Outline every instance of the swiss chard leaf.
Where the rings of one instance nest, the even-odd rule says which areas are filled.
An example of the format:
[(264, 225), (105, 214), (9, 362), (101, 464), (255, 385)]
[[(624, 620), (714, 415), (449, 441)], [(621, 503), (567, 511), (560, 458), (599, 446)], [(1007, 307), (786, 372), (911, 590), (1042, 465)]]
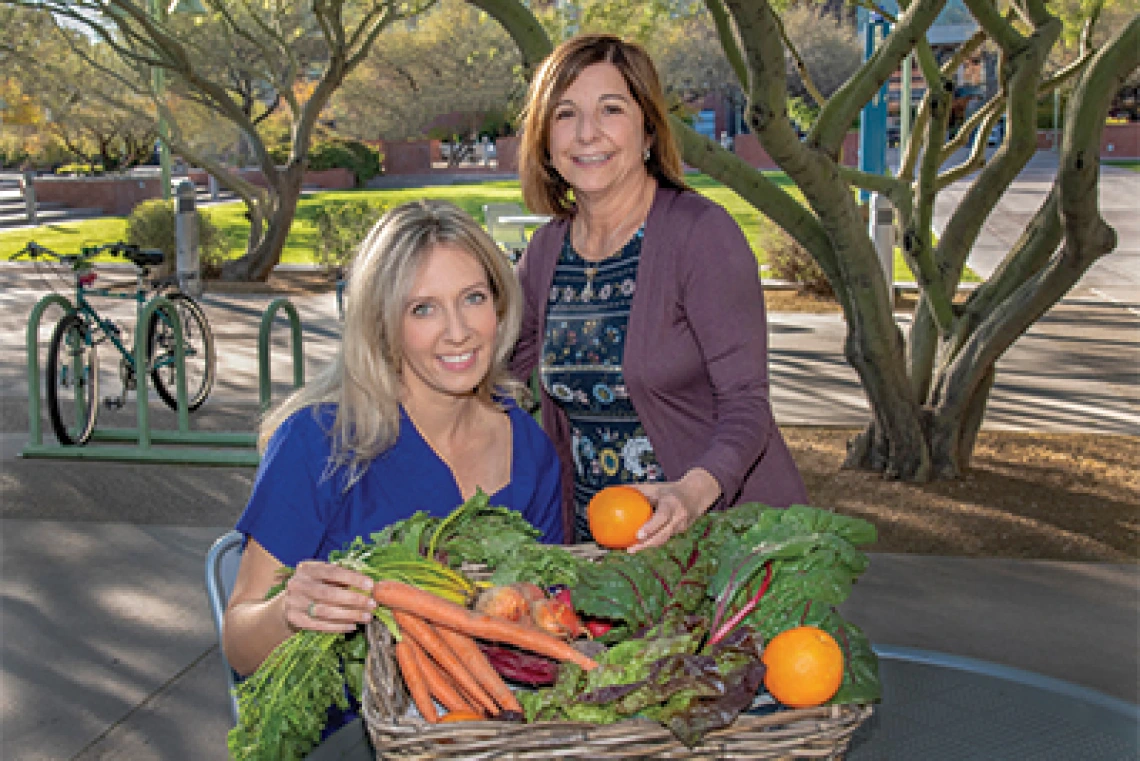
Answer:
[(598, 657), (599, 666), (586, 674), (576, 667), (564, 668), (554, 688), (520, 695), (528, 720), (545, 719), (611, 723), (636, 716), (659, 721), (690, 747), (698, 743), (705, 733), (728, 725), (752, 703), (765, 671), (760, 659), (759, 639), (745, 626), (705, 654), (697, 652), (707, 632), (707, 621), (692, 616), (685, 620), (690, 629), (670, 634), (663, 626), (647, 632), (645, 637), (626, 640)]
[[(678, 739), (690, 747), (694, 746), (709, 732), (729, 726), (739, 715), (751, 705), (762, 683), (765, 667), (759, 658), (760, 648), (759, 638), (747, 627), (741, 627), (711, 649), (710, 655), (716, 666), (709, 674), (710, 679), (715, 675), (719, 682), (715, 691), (705, 692), (693, 689), (680, 693), (681, 699), (670, 699), (657, 711), (645, 711), (646, 715), (664, 723)], [(708, 684), (710, 680), (701, 680), (699, 684)]]
[(706, 516), (687, 531), (673, 537), (664, 546), (648, 549), (633, 555), (625, 553), (611, 553), (600, 560), (582, 567), (573, 594), (575, 608), (586, 615), (623, 623), (609, 640), (652, 626), (661, 620), (668, 605), (681, 617), (696, 612), (704, 605), (708, 580), (715, 568), (713, 555), (706, 545), (710, 543), (711, 520)]

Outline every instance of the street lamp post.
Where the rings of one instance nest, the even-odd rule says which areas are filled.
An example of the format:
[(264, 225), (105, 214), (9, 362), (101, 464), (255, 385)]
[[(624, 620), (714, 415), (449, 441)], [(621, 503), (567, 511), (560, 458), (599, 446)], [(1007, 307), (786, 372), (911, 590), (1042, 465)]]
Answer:
[[(160, 169), (160, 181), (163, 200), (172, 200), (172, 187), (171, 155), (169, 141), (169, 126), (161, 110), (158, 111), (158, 145)], [(164, 21), (169, 15), (176, 14), (201, 15), (208, 12), (199, 0), (173, 0), (165, 10), (160, 4), (161, 0), (148, 0), (148, 14), (157, 21)], [(157, 98), (161, 96), (165, 86), (165, 70), (160, 67), (154, 67), (151, 72), (153, 89)]]

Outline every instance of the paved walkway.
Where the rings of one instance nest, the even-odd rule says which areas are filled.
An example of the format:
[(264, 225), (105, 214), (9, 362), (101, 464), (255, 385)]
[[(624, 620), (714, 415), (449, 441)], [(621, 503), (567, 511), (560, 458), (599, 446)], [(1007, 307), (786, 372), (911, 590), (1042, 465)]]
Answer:
[[(7, 759), (222, 759), (229, 717), (216, 641), (202, 586), (204, 553), (214, 538), (232, 526), (249, 492), (250, 469), (141, 466), (18, 459), (28, 432), (23, 325), (29, 308), (43, 291), (18, 268), (0, 266), (0, 577), (4, 581), (0, 607), (0, 757)], [(1140, 566), (947, 558), (879, 554), (844, 610), (877, 644), (930, 649), (1000, 663), (1076, 683), (1137, 703)], [(1095, 430), (1140, 435), (1140, 316), (1083, 286), (1035, 327), (1002, 362), (986, 425), (1032, 430)], [(771, 319), (774, 406), (780, 423), (861, 424), (867, 412), (857, 382), (842, 357), (843, 323), (833, 316), (774, 314)], [(248, 430), (256, 423), (256, 324), (270, 297), (263, 295), (208, 295), (204, 302), (217, 334), (222, 367), (219, 386), (194, 425), (216, 429)], [(306, 361), (314, 365), (330, 356), (338, 330), (331, 293), (296, 300), (305, 331)], [(275, 395), (285, 393), (291, 374), (283, 327), (273, 348)], [(169, 425), (170, 414), (153, 407), (154, 426)], [(1114, 279), (1132, 278), (1134, 288), (1140, 272), (1123, 270)], [(104, 382), (112, 384), (117, 368), (108, 365)], [(117, 421), (129, 425), (127, 411)]]
[[(1117, 166), (1106, 165), (1100, 170), (1099, 201), (1102, 214), (1116, 230), (1118, 239), (1117, 249), (1094, 264), (1081, 280), (1077, 294), (1087, 292), (1098, 298), (1124, 304), (1140, 315), (1140, 216), (1137, 212), (1140, 195), (1140, 173)], [(969, 264), (981, 277), (988, 277), (997, 267), (1040, 207), (1051, 187), (1057, 172), (1057, 155), (1047, 151), (1039, 151), (1032, 159), (986, 221), (982, 234), (970, 254)], [(945, 227), (951, 214), (965, 194), (975, 174), (942, 190), (935, 208), (934, 227), (939, 234)]]

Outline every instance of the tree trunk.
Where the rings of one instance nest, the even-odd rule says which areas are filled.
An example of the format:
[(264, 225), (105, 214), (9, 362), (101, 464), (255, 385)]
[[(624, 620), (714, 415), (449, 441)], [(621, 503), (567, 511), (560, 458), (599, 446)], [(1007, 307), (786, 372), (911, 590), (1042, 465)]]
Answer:
[(295, 161), (283, 170), (279, 170), (270, 195), (275, 202), (262, 236), (254, 244), (252, 240), (253, 232), (262, 229), (261, 221), (256, 218), (258, 209), (254, 207), (251, 223), (251, 246), (246, 254), (223, 265), (221, 279), (232, 281), (265, 281), (280, 260), (280, 256), (295, 216), (303, 178), (303, 164)]

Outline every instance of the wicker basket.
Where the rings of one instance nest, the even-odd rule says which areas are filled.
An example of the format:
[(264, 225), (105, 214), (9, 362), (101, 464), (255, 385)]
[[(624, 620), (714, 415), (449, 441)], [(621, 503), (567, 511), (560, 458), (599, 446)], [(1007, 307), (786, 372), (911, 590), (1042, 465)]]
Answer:
[[(523, 724), (489, 721), (435, 725), (425, 722), (410, 706), (410, 699), (396, 664), (391, 635), (381, 622), (373, 620), (367, 627), (369, 650), (365, 666), (362, 715), (377, 758), (471, 761), (479, 759), (645, 759), (842, 759), (852, 734), (873, 712), (869, 705), (825, 706), (811, 709), (781, 710), (764, 715), (742, 714), (727, 728), (708, 733), (697, 747), (687, 748), (664, 726), (648, 720), (627, 720), (608, 725), (548, 721)], [(604, 552), (595, 546), (581, 545), (571, 549), (580, 556), (594, 558)], [(468, 574), (479, 578), (483, 569), (470, 567)]]

